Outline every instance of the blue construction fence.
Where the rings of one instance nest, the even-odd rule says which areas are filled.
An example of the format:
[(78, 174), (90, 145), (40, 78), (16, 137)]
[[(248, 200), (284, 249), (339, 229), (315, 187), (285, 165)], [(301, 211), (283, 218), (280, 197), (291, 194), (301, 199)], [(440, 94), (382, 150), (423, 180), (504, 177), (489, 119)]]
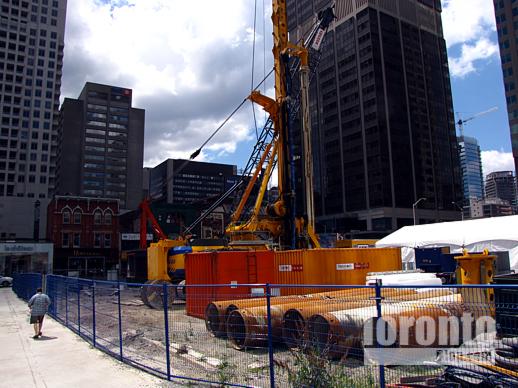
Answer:
[[(49, 314), (97, 348), (124, 362), (168, 380), (181, 379), (196, 384), (214, 384), (245, 387), (393, 387), (420, 384), (424, 386), (468, 386), (475, 379), (494, 386), (518, 386), (518, 284), (419, 286), (384, 286), (380, 283), (364, 286), (238, 284), (177, 286), (169, 284), (138, 284), (93, 280), (47, 275), (43, 283), (52, 301)], [(42, 275), (25, 274), (14, 277), (13, 290), (25, 300), (42, 282)]]
[(27, 301), (36, 293), (37, 288), (42, 287), (42, 283), (44, 278), (44, 275), (37, 273), (25, 273), (21, 274), (13, 274), (13, 280), (12, 289), (16, 294), (20, 298)]

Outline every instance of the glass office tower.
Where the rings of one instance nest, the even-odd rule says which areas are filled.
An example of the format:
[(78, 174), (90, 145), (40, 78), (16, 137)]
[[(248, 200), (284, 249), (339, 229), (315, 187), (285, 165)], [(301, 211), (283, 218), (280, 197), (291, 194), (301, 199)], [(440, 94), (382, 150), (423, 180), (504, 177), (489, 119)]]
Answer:
[(482, 171), (481, 154), (480, 147), (476, 138), (471, 137), (463, 136), (458, 138), (459, 144), (459, 150), (462, 175), (463, 191), (465, 203), (467, 203), (470, 198), (482, 199), (484, 196), (483, 175)]

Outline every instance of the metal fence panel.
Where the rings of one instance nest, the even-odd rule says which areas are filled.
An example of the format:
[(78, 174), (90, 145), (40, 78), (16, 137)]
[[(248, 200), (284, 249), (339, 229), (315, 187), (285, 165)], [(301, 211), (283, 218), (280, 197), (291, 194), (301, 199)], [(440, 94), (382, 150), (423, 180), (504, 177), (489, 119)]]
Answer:
[[(176, 286), (169, 284), (135, 284), (90, 280), (47, 275), (46, 291), (53, 301), (48, 313), (98, 348), (125, 362), (167, 379), (179, 379), (235, 386), (276, 387), (377, 387), (414, 384), (464, 384), (474, 377), (491, 384), (518, 385), (518, 285), (442, 286), (358, 286), (241, 284)], [(14, 277), (13, 290), (20, 298), (27, 300), (43, 282), (40, 274), (21, 274)], [(187, 304), (181, 297), (187, 293)]]
[[(169, 328), (171, 369), (173, 376), (186, 377), (190, 379), (239, 386), (268, 386), (270, 379), (268, 363), (267, 330), (257, 322), (250, 322), (246, 327), (240, 316), (234, 318), (230, 312), (234, 310), (233, 302), (251, 307), (246, 311), (252, 312), (254, 303), (265, 304), (264, 285), (261, 292), (245, 285), (217, 285), (213, 286), (186, 286), (184, 292), (190, 295), (187, 307), (180, 300), (176, 300), (169, 306)], [(211, 300), (211, 296), (222, 294), (224, 288), (231, 288), (233, 294), (232, 301), (223, 305), (217, 302), (206, 304)], [(208, 315), (205, 321), (199, 317), (199, 311), (206, 311)], [(227, 331), (227, 319), (234, 330)], [(252, 295), (251, 290), (258, 293)], [(174, 295), (179, 294), (175, 290)]]
[(26, 301), (30, 300), (30, 297), (36, 293), (37, 288), (42, 287), (42, 274), (36, 273), (25, 273), (21, 274), (13, 274), (13, 284), (12, 288), (18, 297)]
[(166, 327), (164, 319), (164, 309), (153, 309), (145, 305), (140, 298), (141, 291), (141, 287), (148, 287), (145, 285), (138, 285), (126, 284), (120, 283), (120, 295), (121, 333), (121, 345), (124, 359), (153, 372), (162, 377), (167, 377), (167, 363), (166, 358), (165, 335)]

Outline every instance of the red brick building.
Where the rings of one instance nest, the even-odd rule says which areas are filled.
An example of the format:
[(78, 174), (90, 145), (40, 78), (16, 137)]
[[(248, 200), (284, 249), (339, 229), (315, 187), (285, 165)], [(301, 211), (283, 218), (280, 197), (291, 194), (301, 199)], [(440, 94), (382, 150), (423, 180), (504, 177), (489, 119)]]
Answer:
[(108, 270), (118, 270), (119, 256), (119, 202), (115, 199), (92, 198), (69, 196), (56, 196), (49, 204), (47, 210), (47, 238), (54, 243), (54, 273), (89, 278), (106, 278)]

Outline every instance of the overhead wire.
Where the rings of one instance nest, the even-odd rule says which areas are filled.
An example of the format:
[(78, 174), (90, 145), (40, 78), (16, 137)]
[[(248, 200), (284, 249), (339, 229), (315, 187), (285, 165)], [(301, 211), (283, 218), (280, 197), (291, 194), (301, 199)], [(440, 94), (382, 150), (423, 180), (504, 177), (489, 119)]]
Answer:
[[(175, 170), (171, 176), (164, 182), (163, 186), (166, 187), (169, 183), (178, 174), (193, 160), (200, 154), (203, 149), (215, 136), (227, 123), (239, 110), (247, 101), (248, 97), (243, 99), (239, 105), (234, 109), (230, 115), (225, 118), (225, 119), (216, 129), (202, 144), (199, 148), (190, 155), (189, 159), (185, 160), (179, 168)], [(273, 72), (273, 68), (263, 79), (262, 81), (257, 84), (253, 90), (258, 90), (263, 85)]]
[[(200, 154), (202, 150), (215, 136), (223, 127), (237, 112), (246, 102), (248, 97), (243, 99), (243, 100), (232, 112), (216, 129), (202, 144), (197, 150), (192, 153), (189, 159), (185, 161), (184, 165), (181, 166), (177, 173), (183, 169), (185, 165), (195, 158)], [(262, 87), (265, 89), (266, 81), (274, 71), (273, 67), (255, 87), (252, 86), (252, 91), (258, 90)], [(254, 20), (254, 42), (255, 40), (255, 22)], [(312, 29), (310, 27), (303, 36)], [(297, 43), (303, 40), (302, 36)], [(265, 1), (263, 0), (263, 5)], [(257, 0), (255, 0), (256, 4)], [(254, 45), (255, 48), (255, 42)]]

